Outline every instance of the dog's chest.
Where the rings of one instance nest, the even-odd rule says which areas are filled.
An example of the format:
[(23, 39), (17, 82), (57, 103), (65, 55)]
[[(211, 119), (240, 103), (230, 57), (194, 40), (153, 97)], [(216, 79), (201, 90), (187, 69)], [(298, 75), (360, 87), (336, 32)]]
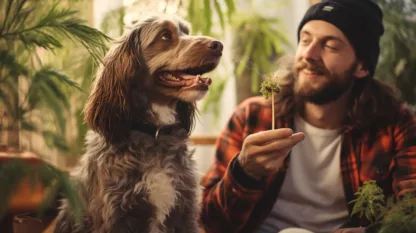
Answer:
[(150, 162), (154, 166), (146, 168), (141, 181), (136, 186), (136, 188), (144, 189), (147, 194), (147, 199), (154, 207), (155, 212), (154, 215), (154, 225), (163, 225), (174, 209), (182, 208), (187, 202), (192, 201), (194, 195), (196, 191), (196, 179), (194, 169), (189, 157), (180, 157), (165, 158), (155, 163), (155, 161)]

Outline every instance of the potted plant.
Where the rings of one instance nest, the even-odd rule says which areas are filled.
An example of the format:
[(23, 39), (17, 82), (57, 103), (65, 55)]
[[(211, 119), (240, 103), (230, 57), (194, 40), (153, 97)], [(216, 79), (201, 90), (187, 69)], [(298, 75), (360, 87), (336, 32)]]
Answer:
[(80, 91), (79, 85), (68, 77), (67, 74), (56, 68), (53, 64), (46, 61), (45, 57), (63, 47), (65, 39), (69, 39), (79, 46), (83, 46), (97, 63), (106, 50), (110, 38), (101, 32), (86, 25), (85, 21), (78, 17), (78, 12), (62, 5), (70, 1), (49, 1), (7, 0), (0, 2), (0, 109), (2, 114), (0, 128), (0, 140), (2, 150), (0, 154), (0, 202), (0, 221), (8, 215), (24, 212), (33, 212), (37, 210), (41, 213), (50, 206), (58, 190), (64, 195), (70, 198), (75, 211), (82, 212), (82, 206), (73, 189), (65, 171), (58, 169), (40, 158), (41, 152), (34, 154), (27, 151), (21, 146), (21, 133), (28, 132), (40, 135), (49, 146), (65, 151), (68, 147), (65, 140), (66, 117), (65, 113), (70, 105), (65, 91), (70, 88)]

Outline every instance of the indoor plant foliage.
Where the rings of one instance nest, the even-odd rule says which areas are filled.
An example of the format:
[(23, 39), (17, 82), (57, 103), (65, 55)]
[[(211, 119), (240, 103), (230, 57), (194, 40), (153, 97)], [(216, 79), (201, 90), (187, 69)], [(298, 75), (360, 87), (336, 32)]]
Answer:
[(233, 42), (235, 73), (237, 80), (237, 93), (242, 94), (237, 96), (238, 103), (251, 96), (259, 94), (259, 90), (263, 75), (271, 73), (275, 68), (274, 61), (284, 54), (283, 49), (284, 45), (290, 47), (290, 43), (283, 32), (280, 26), (280, 19), (275, 17), (266, 17), (258, 13), (251, 14), (241, 14), (233, 20), (233, 24), (234, 38)]
[(414, 75), (416, 71), (416, 51), (415, 47), (416, 41), (416, 0), (375, 0), (379, 4), (383, 11), (383, 23), (385, 28), (385, 32), (381, 39), (380, 46), (381, 50), (379, 62), (375, 75), (376, 78), (383, 80), (394, 86), (400, 91), (402, 99), (411, 105), (416, 105), (416, 83), (414, 80)]
[[(64, 47), (64, 41), (69, 39), (79, 47), (83, 47), (97, 63), (107, 49), (106, 45), (109, 39), (106, 35), (97, 30), (86, 25), (85, 21), (78, 17), (78, 12), (62, 6), (70, 1), (48, 1), (8, 0), (0, 2), (0, 105), (7, 114), (10, 123), (1, 129), (19, 134), (26, 131), (42, 135), (47, 145), (65, 151), (69, 149), (65, 141), (66, 119), (70, 104), (67, 93), (71, 90), (81, 91), (78, 84), (46, 58), (51, 53), (58, 53), (60, 48)], [(47, 187), (52, 187), (49, 195), (54, 196), (56, 190), (60, 190), (72, 200), (76, 200), (75, 194), (71, 191), (68, 179), (64, 173), (45, 162), (38, 166), (29, 166), (23, 160), (15, 159), (4, 163), (0, 164), (0, 171), (2, 179), (0, 179), (2, 215), (7, 206), (8, 199), (21, 178), (28, 177), (35, 178)], [(7, 146), (20, 149), (19, 138)], [(72, 201), (78, 211), (79, 209), (78, 201)], [(35, 153), (42, 155), (41, 151)]]
[(363, 183), (362, 188), (361, 186), (356, 194), (355, 192), (356, 199), (350, 203), (355, 203), (352, 211), (352, 215), (356, 214), (360, 217), (364, 217), (369, 220), (372, 224), (381, 220), (383, 216), (382, 216), (385, 211), (385, 198), (383, 192), (381, 188), (377, 186), (376, 182), (374, 180), (370, 180)]
[[(53, 145), (61, 149), (66, 149), (62, 135), (65, 130), (65, 119), (64, 112), (69, 108), (69, 102), (64, 90), (65, 85), (74, 88), (78, 88), (77, 84), (67, 76), (67, 74), (57, 69), (52, 65), (43, 61), (46, 54), (62, 47), (62, 41), (67, 38), (84, 47), (97, 61), (106, 49), (105, 45), (108, 38), (100, 32), (85, 25), (83, 20), (76, 17), (77, 11), (61, 8), (58, 2), (45, 2), (18, 0), (10, 0), (1, 2), (0, 28), (1, 60), (1, 80), (2, 88), (0, 94), (0, 100), (6, 108), (7, 112), (11, 120), (18, 120), (22, 130), (28, 130), (43, 134), (47, 142), (51, 141)], [(42, 117), (48, 118), (50, 113), (56, 124), (47, 125)], [(37, 121), (43, 124), (35, 124), (37, 117)], [(43, 114), (35, 114), (40, 111)], [(20, 145), (9, 145), (18, 147)]]
[(370, 221), (370, 225), (367, 232), (382, 233), (413, 233), (416, 228), (416, 199), (414, 195), (409, 193), (396, 200), (394, 197), (385, 197), (382, 190), (373, 179), (363, 183), (356, 194), (356, 199), (350, 203), (355, 203), (351, 215), (357, 215), (360, 217), (364, 217)]

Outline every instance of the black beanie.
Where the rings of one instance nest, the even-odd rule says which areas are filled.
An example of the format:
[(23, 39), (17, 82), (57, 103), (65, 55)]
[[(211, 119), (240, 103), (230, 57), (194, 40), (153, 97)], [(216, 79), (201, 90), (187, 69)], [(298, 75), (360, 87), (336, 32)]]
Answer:
[(380, 38), (384, 32), (384, 27), (382, 22), (383, 14), (379, 6), (372, 0), (325, 0), (311, 6), (300, 23), (298, 29), (298, 42), (300, 38), (300, 32), (303, 26), (310, 20), (323, 20), (334, 25), (341, 30), (348, 39), (355, 51), (357, 58), (363, 62), (364, 66), (369, 71), (371, 78), (373, 75), (377, 64), (380, 51), (379, 44)]

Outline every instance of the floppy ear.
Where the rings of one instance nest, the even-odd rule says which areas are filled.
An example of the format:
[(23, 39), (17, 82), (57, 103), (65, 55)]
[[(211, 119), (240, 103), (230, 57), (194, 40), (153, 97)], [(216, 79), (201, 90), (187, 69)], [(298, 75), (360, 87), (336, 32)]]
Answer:
[(139, 52), (140, 42), (139, 37), (140, 29), (136, 29), (125, 35), (115, 42), (115, 46), (107, 53), (98, 72), (90, 95), (84, 108), (85, 120), (92, 129), (104, 136), (108, 143), (118, 139), (130, 128), (132, 111), (130, 99), (133, 79), (141, 69)]

